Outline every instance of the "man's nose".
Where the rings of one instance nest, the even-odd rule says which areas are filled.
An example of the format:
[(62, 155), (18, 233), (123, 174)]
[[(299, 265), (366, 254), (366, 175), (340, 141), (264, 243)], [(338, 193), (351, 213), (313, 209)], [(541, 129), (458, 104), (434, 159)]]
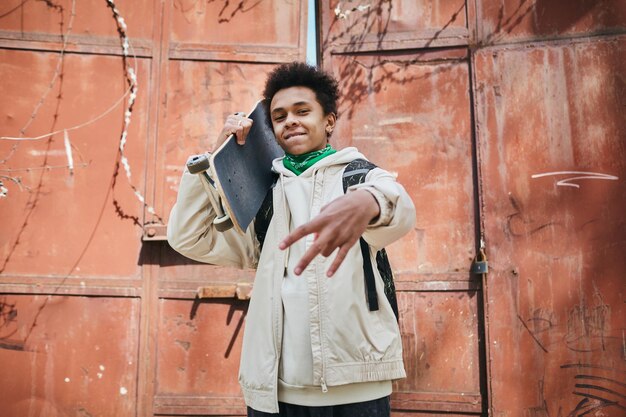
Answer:
[(296, 117), (292, 113), (288, 113), (286, 117), (286, 121), (285, 122), (287, 126), (292, 126), (298, 123), (298, 121)]

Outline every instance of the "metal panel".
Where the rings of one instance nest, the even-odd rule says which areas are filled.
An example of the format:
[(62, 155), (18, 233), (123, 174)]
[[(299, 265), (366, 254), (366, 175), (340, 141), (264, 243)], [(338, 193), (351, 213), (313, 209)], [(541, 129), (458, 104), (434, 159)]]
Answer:
[(322, 1), (322, 48), (325, 53), (330, 52), (379, 51), (383, 50), (464, 45), (468, 43), (468, 33), (466, 19), (465, 0), (433, 0), (403, 1), (375, 0), (366, 2), (354, 0), (343, 1), (335, 0)]
[[(5, 81), (0, 99), (0, 110), (4, 119), (3, 134), (19, 137), (22, 126), (29, 125), (23, 136), (34, 137), (53, 131), (62, 130), (49, 138), (19, 143), (17, 149), (12, 150), (17, 142), (0, 141), (0, 152), (6, 160), (0, 169), (0, 174), (21, 180), (22, 188), (5, 179), (10, 192), (1, 209), (7, 226), (0, 239), (2, 254), (0, 270), (5, 278), (12, 276), (69, 277), (85, 279), (102, 277), (127, 279), (140, 277), (138, 240), (141, 236), (140, 221), (143, 209), (130, 188), (118, 160), (119, 140), (123, 128), (124, 106), (120, 104), (105, 114), (125, 93), (127, 86), (119, 57), (91, 55), (68, 55), (63, 58), (60, 86), (47, 89), (59, 58), (57, 53), (37, 53), (15, 50), (0, 50), (1, 76)], [(145, 148), (147, 95), (140, 95), (135, 103), (126, 151), (132, 169), (134, 185), (141, 188), (145, 166)], [(105, 115), (91, 124), (67, 132), (74, 162), (73, 173), (69, 169), (63, 130), (97, 119), (100, 115)], [(138, 78), (148, 80), (148, 63), (138, 59)], [(34, 112), (39, 99), (47, 92), (48, 99)], [(36, 116), (30, 124), (31, 114)]]
[(15, 295), (0, 295), (0, 361), (2, 368), (0, 375), (0, 409), (4, 417), (35, 416), (135, 416), (139, 315), (139, 303), (137, 299)]
[(228, 2), (184, 0), (174, 2), (171, 16), (170, 47), (170, 57), (180, 59), (196, 59), (249, 60), (257, 62), (271, 62), (295, 60), (302, 56), (302, 43), (305, 33), (307, 14), (306, 2), (284, 0)]
[[(250, 111), (261, 96), (266, 74), (278, 63), (305, 58), (306, 1), (271, 0), (258, 2), (169, 2), (165, 9), (164, 26), (167, 40), (160, 44), (163, 48), (157, 135), (154, 143), (155, 155), (148, 175), (154, 179), (154, 194), (158, 209), (165, 221), (175, 201), (179, 182), (185, 162), (190, 155), (212, 150), (227, 115), (237, 111)], [(218, 267), (187, 260), (167, 246), (157, 242), (150, 248), (155, 266), (151, 271), (152, 295), (160, 301), (151, 306), (147, 314), (160, 319), (152, 324), (149, 352), (158, 360), (156, 370), (146, 373), (146, 380), (155, 380), (153, 412), (160, 415), (217, 415), (246, 414), (237, 381), (237, 374), (245, 311), (249, 294), (253, 271)], [(201, 301), (194, 300), (199, 287), (207, 288), (203, 293), (224, 298)]]
[[(70, 35), (79, 37), (90, 36), (94, 38), (103, 37), (111, 37), (119, 43), (119, 38), (114, 21), (111, 17), (110, 7), (107, 0), (66, 0), (44, 1), (3, 0), (0, 11), (1, 29), (7, 31), (14, 31), (24, 36), (34, 33), (58, 36), (70, 29)], [(134, 38), (151, 39), (152, 25), (145, 25), (146, 17), (151, 17), (154, 12), (154, 2), (150, 0), (118, 0), (114, 2), (123, 12), (123, 17), (127, 25), (131, 30), (130, 35)]]
[(478, 342), (480, 318), (478, 312), (479, 298), (474, 290), (470, 292), (399, 292), (399, 299), (402, 337), (407, 378), (394, 383), (394, 391), (392, 405), (395, 410), (415, 410), (471, 412), (480, 413), (482, 409), (482, 402), (479, 379), (480, 375), (479, 346)]
[(513, 41), (581, 35), (622, 31), (626, 28), (626, 2), (619, 0), (590, 1), (586, 0), (490, 0), (488, 1), (477, 1), (477, 23), (479, 36), (478, 43), (483, 44), (505, 43)]
[(228, 300), (215, 300), (192, 303), (186, 300), (161, 299), (157, 363), (157, 388), (155, 413), (185, 414), (196, 411), (206, 415), (208, 409), (213, 414), (245, 414), (245, 406), (241, 397), (237, 378), (245, 313), (247, 309), (248, 302), (232, 302)]
[[(43, 415), (135, 416), (144, 399), (146, 383), (138, 377), (142, 355), (139, 351), (141, 331), (146, 332), (146, 319), (140, 327), (140, 311), (147, 305), (135, 297), (142, 296), (142, 260), (141, 244), (143, 207), (129, 185), (119, 158), (120, 139), (124, 126), (128, 84), (117, 20), (107, 1), (10, 2), (0, 5), (0, 113), (3, 120), (1, 136), (33, 137), (59, 131), (39, 139), (19, 142), (0, 141), (0, 174), (9, 191), (0, 208), (4, 222), (0, 242), (0, 293), (22, 293), (2, 296), (3, 331), (0, 335), (0, 360), (3, 364), (2, 391), (0, 413), (4, 416)], [(132, 58), (127, 62), (134, 67), (140, 89), (133, 107), (125, 151), (132, 173), (132, 185), (143, 192), (146, 168), (146, 139), (148, 135), (152, 61)], [(152, 58), (153, 49), (150, 43), (155, 1), (144, 0), (133, 2), (115, 2), (130, 35), (149, 39), (131, 39), (130, 53)], [(73, 172), (68, 169), (68, 147), (72, 150)]]
[(626, 374), (624, 337), (626, 253), (624, 211), (626, 196), (624, 192), (626, 124), (623, 111), (626, 105), (626, 36), (610, 38), (586, 39), (484, 49), (475, 55), (478, 135), (483, 185), (484, 220), (491, 270), (485, 283), (492, 412), (498, 416), (581, 416), (585, 415), (624, 416), (626, 411), (624, 380)]
[(399, 281), (468, 281), (468, 266), (473, 257), (474, 241), (472, 159), (468, 69), (464, 50), (444, 53), (427, 54), (397, 53), (393, 57), (337, 56), (332, 60), (333, 71), (341, 82), (342, 97), (338, 125), (333, 139), (338, 147), (355, 146), (375, 163), (398, 174), (398, 179), (412, 197), (418, 213), (416, 228), (406, 237), (389, 248)]
[[(480, 414), (483, 410), (482, 367), (479, 338), (481, 327), (479, 284), (470, 278), (469, 268), (475, 253), (474, 191), (468, 60), (465, 48), (439, 51), (382, 51), (360, 55), (325, 51), (325, 66), (332, 70), (340, 81), (342, 97), (338, 124), (332, 139), (338, 147), (355, 146), (376, 164), (396, 173), (415, 203), (418, 215), (415, 229), (388, 249), (398, 288), (405, 363), (408, 377), (395, 383), (392, 404), (395, 416), (404, 411), (454, 412)], [(411, 35), (417, 38), (422, 33), (418, 30)]]
[[(70, 0), (40, 1), (4, 0), (0, 10), (0, 41), (4, 47), (31, 50), (62, 50), (75, 52), (121, 54), (119, 37), (109, 4), (106, 0)], [(154, 13), (154, 0), (120, 1), (114, 3), (122, 10), (125, 23), (130, 30), (129, 36), (133, 39), (133, 53), (139, 56), (150, 56), (152, 31), (151, 18)], [(63, 36), (67, 37), (64, 41)]]

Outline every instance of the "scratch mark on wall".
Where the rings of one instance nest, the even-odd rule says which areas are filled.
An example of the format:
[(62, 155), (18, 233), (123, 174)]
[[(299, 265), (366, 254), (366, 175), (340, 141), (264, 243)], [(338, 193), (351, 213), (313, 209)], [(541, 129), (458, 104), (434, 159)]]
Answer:
[(606, 335), (609, 331), (608, 326), (610, 314), (610, 306), (606, 304), (600, 304), (590, 308), (586, 306), (576, 306), (570, 310), (568, 317), (567, 328), (567, 333), (565, 337), (566, 346), (572, 351), (579, 352), (589, 352), (602, 350), (606, 350), (605, 340)]
[(546, 353), (548, 353), (548, 351), (538, 339), (535, 335), (527, 325), (519, 314), (517, 316), (519, 320), (540, 348)]
[(565, 175), (570, 176), (574, 176), (559, 180), (556, 184), (558, 186), (567, 186), (571, 187), (580, 188), (580, 185), (572, 182), (584, 179), (611, 180), (617, 180), (620, 179), (616, 176), (607, 174), (591, 172), (581, 171), (558, 171), (554, 172), (550, 172), (538, 174), (534, 174), (530, 177), (534, 179), (538, 178), (552, 176), (563, 176)]

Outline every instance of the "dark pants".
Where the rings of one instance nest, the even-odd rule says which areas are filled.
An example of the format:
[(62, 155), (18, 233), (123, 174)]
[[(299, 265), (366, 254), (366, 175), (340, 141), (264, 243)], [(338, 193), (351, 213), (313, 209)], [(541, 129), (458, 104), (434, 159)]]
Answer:
[(314, 407), (295, 405), (279, 402), (279, 413), (275, 414), (256, 411), (248, 407), (247, 412), (247, 417), (272, 417), (276, 416), (285, 417), (390, 417), (390, 401), (389, 396), (380, 399), (356, 403), (332, 406), (328, 406)]

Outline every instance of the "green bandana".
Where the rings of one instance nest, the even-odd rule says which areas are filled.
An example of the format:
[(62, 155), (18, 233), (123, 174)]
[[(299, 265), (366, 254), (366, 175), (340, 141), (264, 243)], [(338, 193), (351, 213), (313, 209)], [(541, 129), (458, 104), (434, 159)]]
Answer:
[(285, 167), (298, 176), (320, 160), (337, 152), (328, 143), (324, 149), (319, 150), (300, 155), (294, 155), (286, 153), (283, 162)]

